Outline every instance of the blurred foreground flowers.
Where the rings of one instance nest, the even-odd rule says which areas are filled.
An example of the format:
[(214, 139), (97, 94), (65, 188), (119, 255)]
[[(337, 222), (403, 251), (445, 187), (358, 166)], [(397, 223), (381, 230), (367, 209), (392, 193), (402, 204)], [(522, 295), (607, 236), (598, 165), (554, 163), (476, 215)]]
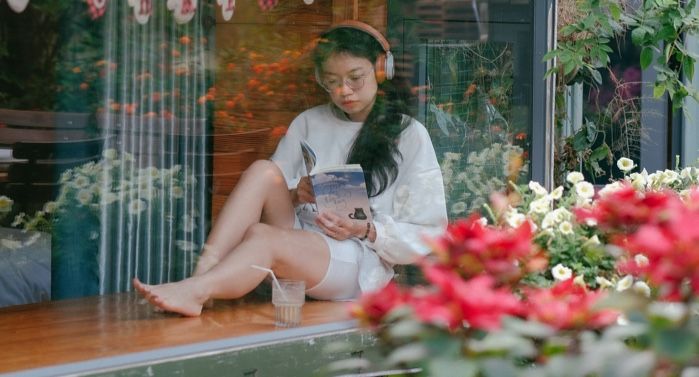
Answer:
[[(636, 173), (596, 190), (578, 173), (568, 174), (568, 186), (548, 191), (534, 182), (505, 194), (494, 194), (483, 218), (478, 213), (450, 224), (444, 235), (432, 241), (433, 253), (419, 263), (425, 279), (424, 285), (405, 287), (393, 283), (379, 291), (365, 294), (352, 308), (352, 313), (377, 336), (383, 357), (373, 368), (417, 368), (426, 376), (694, 376), (699, 369), (699, 321), (697, 299), (699, 292), (699, 192), (695, 167), (676, 172)], [(367, 366), (348, 359), (336, 366)]]

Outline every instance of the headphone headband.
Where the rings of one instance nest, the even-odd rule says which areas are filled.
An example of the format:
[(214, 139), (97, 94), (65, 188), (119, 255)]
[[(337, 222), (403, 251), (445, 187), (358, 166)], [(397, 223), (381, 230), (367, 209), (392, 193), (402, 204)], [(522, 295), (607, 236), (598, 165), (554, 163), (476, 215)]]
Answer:
[[(380, 45), (384, 52), (378, 55), (375, 65), (375, 69), (377, 80), (380, 83), (387, 79), (389, 80), (393, 78), (394, 74), (394, 63), (393, 56), (390, 50), (390, 45), (387, 39), (377, 30), (373, 27), (363, 22), (355, 20), (346, 20), (332, 25), (322, 34), (325, 34), (337, 29), (344, 28), (350, 28), (364, 32), (372, 36)], [(319, 74), (316, 70), (316, 78), (319, 82)]]
[(350, 28), (362, 31), (374, 37), (381, 46), (385, 53), (390, 53), (390, 44), (386, 39), (378, 30), (371, 26), (363, 22), (355, 20), (346, 20), (341, 22), (331, 25), (332, 26), (323, 33), (327, 33), (340, 28)]

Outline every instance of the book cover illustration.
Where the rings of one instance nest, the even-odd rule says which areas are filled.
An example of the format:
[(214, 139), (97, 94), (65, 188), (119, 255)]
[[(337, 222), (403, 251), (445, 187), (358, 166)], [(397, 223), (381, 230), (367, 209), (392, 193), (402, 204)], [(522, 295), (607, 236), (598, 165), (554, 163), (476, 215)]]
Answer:
[(314, 170), (316, 162), (316, 155), (310, 146), (301, 140), (301, 148), (306, 170), (310, 177), (316, 200), (316, 210), (329, 211), (358, 222), (365, 223), (372, 220), (364, 173), (360, 165), (354, 164), (332, 166)]

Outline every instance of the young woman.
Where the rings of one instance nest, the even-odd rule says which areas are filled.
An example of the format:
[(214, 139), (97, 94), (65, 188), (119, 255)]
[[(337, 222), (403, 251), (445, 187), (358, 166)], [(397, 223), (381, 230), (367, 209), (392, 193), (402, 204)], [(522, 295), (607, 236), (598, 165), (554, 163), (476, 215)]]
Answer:
[[(210, 234), (192, 277), (179, 282), (160, 285), (147, 285), (134, 278), (134, 286), (150, 303), (161, 309), (189, 316), (200, 315), (204, 302), (213, 298), (238, 298), (251, 291), (267, 277), (265, 272), (249, 267), (255, 265), (271, 268), (278, 278), (304, 279), (309, 297), (327, 300), (354, 299), (363, 292), (381, 288), (393, 277), (393, 264), (410, 264), (429, 251), (423, 243), (423, 237), (440, 233), (447, 221), (441, 173), (427, 131), (420, 123), (404, 114), (402, 98), (391, 98), (393, 92), (385, 79), (392, 77), (392, 63), (388, 43), (378, 31), (363, 23), (351, 21), (336, 25), (321, 36), (313, 54), (318, 82), (329, 93), (330, 103), (306, 110), (293, 121), (270, 161), (256, 161), (245, 172), (224, 206)], [(312, 213), (307, 204), (315, 201), (309, 180), (304, 174), (300, 143), (302, 139), (316, 151), (318, 167), (351, 163), (359, 164), (364, 168), (373, 220), (367, 227), (329, 212)]]

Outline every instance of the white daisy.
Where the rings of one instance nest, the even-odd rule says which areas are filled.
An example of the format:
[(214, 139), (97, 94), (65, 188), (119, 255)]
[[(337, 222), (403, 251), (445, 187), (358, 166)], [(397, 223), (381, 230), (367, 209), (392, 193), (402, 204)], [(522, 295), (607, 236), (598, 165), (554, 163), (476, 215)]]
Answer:
[(537, 182), (535, 181), (530, 181), (528, 186), (535, 194), (538, 197), (544, 196), (548, 194), (547, 190)]
[(562, 234), (569, 235), (574, 233), (572, 224), (568, 221), (564, 221), (559, 225), (558, 229)]
[(555, 280), (562, 281), (569, 280), (572, 276), (572, 271), (571, 269), (566, 267), (559, 263), (555, 266), (553, 267), (551, 271), (553, 276)]

